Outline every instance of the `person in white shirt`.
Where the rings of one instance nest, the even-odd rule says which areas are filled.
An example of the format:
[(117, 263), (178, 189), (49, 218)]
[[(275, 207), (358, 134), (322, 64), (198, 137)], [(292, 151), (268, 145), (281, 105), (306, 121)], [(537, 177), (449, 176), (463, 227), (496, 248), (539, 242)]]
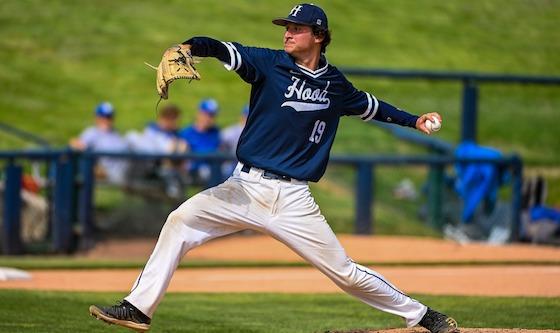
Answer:
[[(240, 136), (245, 126), (249, 112), (249, 106), (247, 103), (242, 109), (241, 115), (238, 122), (230, 126), (223, 129), (221, 133), (221, 140), (222, 146), (225, 152), (235, 155)], [(224, 165), (223, 170), (224, 175), (230, 175), (236, 167), (237, 161), (232, 162), (234, 163), (228, 163)]]
[[(128, 145), (126, 141), (118, 132), (114, 127), (115, 109), (110, 102), (102, 102), (95, 107), (95, 125), (87, 128), (76, 138), (70, 139), (70, 146), (75, 149), (84, 151), (89, 150), (96, 152), (122, 152), (128, 150)], [(110, 183), (122, 184), (125, 180), (128, 164), (125, 160), (116, 158), (101, 157), (96, 166), (96, 175), (101, 178), (106, 178)]]

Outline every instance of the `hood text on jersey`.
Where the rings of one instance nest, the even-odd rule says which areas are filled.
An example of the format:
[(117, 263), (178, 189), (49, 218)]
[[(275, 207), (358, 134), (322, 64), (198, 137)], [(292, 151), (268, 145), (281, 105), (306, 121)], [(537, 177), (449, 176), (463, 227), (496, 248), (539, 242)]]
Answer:
[(330, 104), (330, 100), (327, 96), (328, 92), (327, 90), (330, 84), (328, 80), (324, 90), (318, 89), (313, 90), (308, 87), (306, 89), (306, 80), (301, 81), (298, 77), (292, 77), (293, 84), (287, 88), (287, 92), (283, 95), (287, 98), (291, 98), (295, 95), (298, 101), (287, 101), (282, 104), (281, 107), (287, 106), (292, 107), (296, 112), (309, 111), (315, 111), (329, 108)]

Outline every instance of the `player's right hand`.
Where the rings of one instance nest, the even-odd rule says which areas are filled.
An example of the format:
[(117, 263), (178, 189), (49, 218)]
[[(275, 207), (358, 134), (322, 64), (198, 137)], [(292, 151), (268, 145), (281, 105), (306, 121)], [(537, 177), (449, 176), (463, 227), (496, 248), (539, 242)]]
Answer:
[(434, 117), (438, 119), (441, 124), (442, 122), (442, 118), (440, 114), (436, 112), (432, 112), (421, 115), (416, 122), (416, 129), (425, 133), (426, 134), (430, 135), (432, 133), (426, 126), (426, 121), (433, 118)]

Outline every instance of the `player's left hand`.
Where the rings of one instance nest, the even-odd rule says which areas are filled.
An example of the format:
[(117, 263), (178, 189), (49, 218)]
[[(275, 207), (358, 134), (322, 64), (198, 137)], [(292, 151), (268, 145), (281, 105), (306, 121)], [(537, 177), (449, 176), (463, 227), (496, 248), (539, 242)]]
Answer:
[(196, 63), (190, 51), (191, 46), (186, 44), (179, 45), (175, 45), (167, 49), (164, 53), (158, 67), (153, 66), (147, 63), (145, 64), (157, 71), (156, 78), (156, 87), (161, 99), (167, 99), (168, 95), (169, 85), (177, 79), (200, 80), (200, 75), (194, 67), (194, 63)]
[(436, 112), (432, 112), (421, 115), (416, 122), (416, 129), (425, 133), (429, 135), (433, 132), (426, 127), (426, 121), (431, 119), (436, 118), (439, 120), (440, 124), (442, 124), (442, 118), (440, 114)]

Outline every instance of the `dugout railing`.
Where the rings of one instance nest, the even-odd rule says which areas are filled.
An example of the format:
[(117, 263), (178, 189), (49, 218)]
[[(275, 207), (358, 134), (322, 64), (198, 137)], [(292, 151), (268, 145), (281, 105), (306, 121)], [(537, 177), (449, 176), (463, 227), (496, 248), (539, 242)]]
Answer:
[(479, 85), (486, 83), (518, 84), (560, 85), (560, 77), (556, 76), (506, 75), (508, 74), (497, 74), (466, 72), (446, 72), (415, 70), (396, 70), (364, 68), (357, 68), (343, 67), (339, 69), (346, 75), (351, 76), (372, 78), (377, 77), (387, 78), (395, 80), (399, 80), (403, 79), (408, 80), (449, 81), (460, 82), (462, 86), (461, 119), (461, 132), (460, 141), (477, 141), (477, 126), (479, 98)]
[[(6, 162), (3, 169), (4, 183), (2, 237), (1, 241), (3, 254), (20, 254), (26, 252), (20, 238), (21, 195), (23, 169), (21, 162), (27, 160), (41, 161), (49, 165), (49, 184), (51, 193), (50, 240), (50, 251), (57, 253), (68, 253), (77, 248), (76, 241), (79, 248), (88, 248), (93, 245), (94, 235), (94, 192), (96, 184), (94, 170), (95, 160), (102, 157), (121, 158), (133, 161), (145, 160), (176, 159), (192, 160), (201, 159), (209, 162), (212, 166), (212, 175), (209, 185), (214, 185), (222, 181), (221, 166), (224, 161), (232, 161), (234, 157), (221, 154), (200, 155), (196, 154), (184, 154), (178, 155), (123, 153), (79, 152), (68, 150), (42, 150), (38, 151), (9, 151), (0, 152), (0, 160)], [(516, 155), (505, 156), (501, 158), (483, 159), (456, 158), (449, 155), (426, 154), (414, 156), (385, 155), (351, 156), (332, 156), (329, 164), (351, 166), (355, 171), (355, 234), (370, 234), (375, 232), (374, 214), (376, 167), (389, 165), (396, 166), (424, 165), (430, 169), (430, 177), (440, 178), (429, 182), (441, 186), (430, 186), (428, 193), (429, 221), (434, 227), (441, 228), (441, 201), (443, 200), (442, 179), (445, 167), (459, 163), (491, 163), (510, 173), (511, 177), (511, 225), (510, 241), (519, 241), (523, 165), (521, 159)]]

